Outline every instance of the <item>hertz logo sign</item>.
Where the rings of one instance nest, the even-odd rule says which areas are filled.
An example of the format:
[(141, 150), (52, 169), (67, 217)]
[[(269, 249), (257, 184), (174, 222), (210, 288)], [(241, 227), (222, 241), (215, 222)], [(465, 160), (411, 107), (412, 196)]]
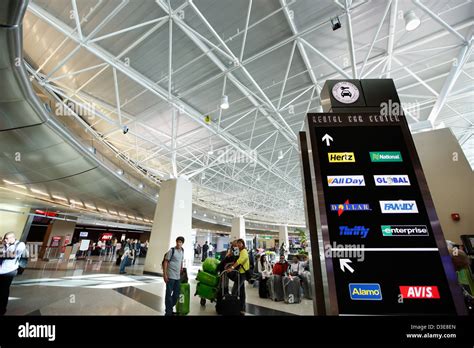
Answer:
[(329, 162), (332, 163), (340, 163), (355, 162), (355, 156), (353, 152), (332, 152), (328, 153)]

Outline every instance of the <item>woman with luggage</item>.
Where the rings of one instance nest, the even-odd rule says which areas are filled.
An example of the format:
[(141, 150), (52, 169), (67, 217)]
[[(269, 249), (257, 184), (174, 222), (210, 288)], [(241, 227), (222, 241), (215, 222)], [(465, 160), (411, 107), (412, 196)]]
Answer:
[(259, 297), (262, 298), (268, 298), (269, 295), (267, 282), (269, 277), (272, 275), (272, 267), (271, 263), (267, 260), (266, 254), (262, 254), (259, 259), (257, 263), (257, 270), (259, 274)]
[(237, 239), (237, 246), (239, 250), (239, 257), (231, 267), (227, 268), (227, 272), (229, 273), (236, 270), (238, 271), (236, 276), (234, 279), (234, 284), (232, 290), (232, 296), (240, 296), (240, 300), (241, 314), (243, 315), (245, 314), (246, 306), (245, 302), (246, 298), (245, 289), (246, 271), (248, 271), (250, 267), (249, 257), (248, 252), (245, 246), (245, 241), (242, 239)]

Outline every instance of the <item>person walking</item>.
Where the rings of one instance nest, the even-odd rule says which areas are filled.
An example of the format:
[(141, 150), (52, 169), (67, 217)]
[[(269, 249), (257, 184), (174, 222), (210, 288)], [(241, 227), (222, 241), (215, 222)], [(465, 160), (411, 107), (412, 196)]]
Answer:
[(209, 246), (207, 241), (206, 241), (202, 248), (202, 262), (204, 262), (208, 255)]
[(227, 272), (231, 272), (235, 270), (239, 270), (235, 279), (234, 277), (234, 282), (232, 290), (232, 295), (236, 296), (240, 293), (241, 314), (244, 315), (246, 310), (246, 297), (245, 288), (246, 272), (250, 267), (249, 257), (248, 252), (245, 246), (245, 241), (242, 239), (237, 239), (237, 246), (239, 250), (239, 256), (233, 265), (226, 270)]
[(165, 255), (163, 262), (163, 277), (166, 284), (165, 307), (165, 316), (171, 316), (176, 314), (173, 312), (173, 308), (176, 304), (180, 294), (180, 284), (181, 272), (183, 268), (184, 254), (184, 250), (182, 247), (185, 241), (184, 237), (180, 236), (176, 238), (176, 246), (170, 249)]
[(141, 242), (137, 239), (135, 239), (134, 250), (134, 258), (132, 263), (134, 266), (140, 254), (141, 248)]
[(125, 274), (125, 267), (129, 266), (129, 260), (131, 260), (133, 256), (133, 253), (129, 238), (127, 239), (125, 243), (123, 248), (120, 250), (123, 250), (120, 265), (119, 274)]
[(0, 317), (6, 314), (11, 284), (18, 271), (19, 262), (22, 255), (26, 248), (25, 243), (16, 240), (14, 232), (9, 232), (5, 234), (2, 242), (3, 246), (3, 250), (0, 256)]
[(213, 256), (214, 247), (211, 242), (210, 244), (209, 242), (208, 247), (208, 256), (212, 258)]

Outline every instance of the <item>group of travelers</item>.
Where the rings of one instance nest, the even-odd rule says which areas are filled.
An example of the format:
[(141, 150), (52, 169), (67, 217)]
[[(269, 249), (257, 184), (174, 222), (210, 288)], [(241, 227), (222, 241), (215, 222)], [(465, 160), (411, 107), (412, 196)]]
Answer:
[(141, 249), (141, 244), (138, 239), (132, 240), (134, 239), (127, 238), (123, 246), (118, 250), (117, 255), (117, 260), (115, 264), (120, 265), (119, 274), (125, 274), (125, 268), (128, 266), (134, 265), (140, 255)]
[(205, 242), (202, 246), (198, 243), (195, 244), (194, 250), (194, 254), (195, 258), (201, 258), (202, 263), (203, 262), (209, 257), (214, 257), (214, 251), (216, 247), (212, 243), (208, 243), (208, 241), (205, 241)]

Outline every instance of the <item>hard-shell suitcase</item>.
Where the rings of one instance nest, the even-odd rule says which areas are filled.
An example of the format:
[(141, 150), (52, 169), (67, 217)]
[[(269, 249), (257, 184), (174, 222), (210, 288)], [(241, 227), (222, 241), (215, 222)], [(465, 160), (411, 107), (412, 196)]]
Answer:
[(268, 298), (269, 296), (268, 288), (267, 281), (268, 283), (268, 278), (263, 279), (262, 277), (259, 282), (259, 297), (262, 298)]
[(303, 289), (304, 298), (308, 299), (312, 299), (313, 298), (312, 294), (311, 281), (311, 275), (309, 271), (305, 271), (301, 276)]
[(291, 277), (287, 276), (282, 279), (283, 284), (284, 302), (286, 303), (293, 304), (300, 303), (301, 301), (300, 290), (301, 292), (300, 285), (300, 278), (297, 276), (293, 276)]
[[(237, 295), (233, 295), (229, 293), (222, 285), (220, 291), (222, 292), (222, 296), (218, 296), (216, 307), (216, 311), (220, 314), (226, 316), (233, 316), (240, 315), (241, 310), (240, 297), (240, 285), (239, 290)], [(222, 284), (226, 284), (226, 278), (228, 277), (227, 272), (222, 272), (221, 277)], [(236, 279), (240, 279), (237, 276)]]
[(190, 284), (188, 283), (181, 283), (180, 286), (180, 293), (176, 306), (177, 314), (181, 316), (181, 315), (185, 315), (189, 314), (190, 310)]
[(219, 283), (219, 279), (217, 275), (210, 274), (210, 273), (199, 270), (197, 276), (196, 280), (206, 285), (213, 287), (217, 287), (218, 283)]
[(279, 275), (271, 275), (267, 282), (269, 293), (269, 298), (273, 300), (274, 301), (283, 301), (284, 298), (283, 291), (282, 277)]
[(220, 262), (217, 259), (213, 258), (206, 258), (206, 260), (202, 263), (202, 267), (203, 271), (207, 272), (211, 274), (217, 274), (217, 268)]
[(212, 301), (216, 298), (217, 289), (218, 288), (209, 286), (200, 282), (197, 285), (196, 290), (196, 294), (202, 298)]

